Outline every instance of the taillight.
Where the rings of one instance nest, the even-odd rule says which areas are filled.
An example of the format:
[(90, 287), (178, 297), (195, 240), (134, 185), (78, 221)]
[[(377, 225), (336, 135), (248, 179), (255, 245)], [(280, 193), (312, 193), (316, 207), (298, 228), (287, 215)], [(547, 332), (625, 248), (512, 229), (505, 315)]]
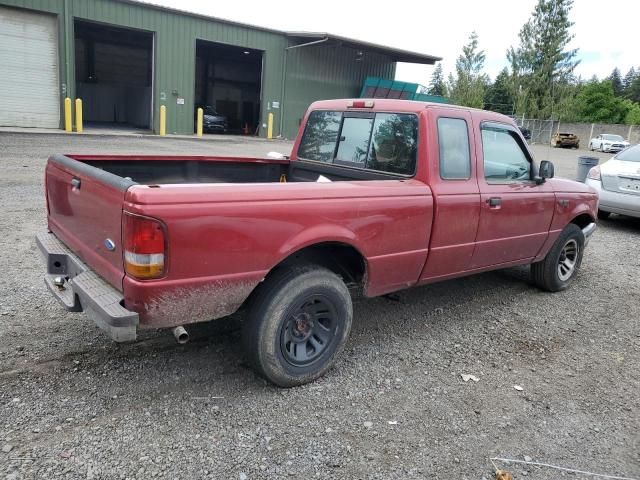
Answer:
[(149, 279), (158, 278), (164, 275), (165, 269), (166, 238), (164, 226), (158, 221), (150, 218), (132, 214), (125, 212), (123, 217), (124, 259), (125, 270), (127, 274), (139, 279)]
[(600, 166), (595, 166), (589, 170), (588, 177), (590, 179), (600, 181), (601, 179), (601, 175)]

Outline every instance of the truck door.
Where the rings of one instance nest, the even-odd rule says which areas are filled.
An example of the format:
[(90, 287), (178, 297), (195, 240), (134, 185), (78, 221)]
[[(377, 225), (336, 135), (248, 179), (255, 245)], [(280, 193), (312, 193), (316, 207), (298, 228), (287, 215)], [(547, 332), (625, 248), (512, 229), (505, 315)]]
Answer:
[(427, 143), (429, 182), (434, 198), (434, 217), (429, 255), (420, 280), (425, 281), (451, 276), (469, 269), (473, 255), (480, 214), (480, 196), (477, 178), (472, 120), (471, 115), (467, 111), (442, 107), (429, 109), (427, 119)]
[(535, 169), (531, 155), (520, 133), (511, 125), (494, 122), (483, 122), (475, 126), (475, 131), (479, 133), (479, 138), (476, 143), (478, 178), (481, 196), (480, 219), (472, 262), (472, 268), (480, 268), (534, 257), (541, 248), (547, 237), (555, 206), (555, 196), (550, 186), (545, 183), (539, 184), (534, 181)]

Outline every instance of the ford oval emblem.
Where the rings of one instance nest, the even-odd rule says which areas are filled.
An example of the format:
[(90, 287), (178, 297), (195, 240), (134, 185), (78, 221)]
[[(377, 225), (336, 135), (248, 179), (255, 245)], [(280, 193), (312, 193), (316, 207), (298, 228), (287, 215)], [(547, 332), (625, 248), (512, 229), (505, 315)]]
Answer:
[(114, 241), (108, 238), (104, 240), (104, 245), (106, 249), (110, 251), (114, 251), (116, 247), (116, 245)]

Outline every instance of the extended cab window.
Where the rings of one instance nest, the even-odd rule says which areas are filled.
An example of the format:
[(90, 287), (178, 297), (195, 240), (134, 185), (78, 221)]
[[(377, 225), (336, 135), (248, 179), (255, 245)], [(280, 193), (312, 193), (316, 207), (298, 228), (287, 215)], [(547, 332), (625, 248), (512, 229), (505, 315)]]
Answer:
[(298, 150), (298, 156), (305, 159), (331, 163), (333, 159), (337, 139), (342, 117), (341, 112), (327, 111), (313, 111), (308, 118), (303, 137)]
[(527, 181), (531, 179), (531, 164), (521, 145), (517, 140), (517, 134), (505, 128), (484, 125), (481, 127), (482, 133), (482, 138), (484, 162), (484, 171), (485, 177), (488, 183), (508, 183), (516, 181)]
[(466, 121), (462, 119), (450, 118), (439, 118), (437, 122), (438, 128), (439, 156), (440, 175), (442, 179), (452, 180), (469, 179), (471, 176), (471, 168), (468, 129)]
[(353, 167), (407, 175), (412, 175), (415, 171), (417, 151), (417, 139), (418, 121), (416, 116), (412, 114), (388, 113), (365, 113), (339, 112), (315, 111), (310, 114), (297, 155), (301, 159), (340, 164)]

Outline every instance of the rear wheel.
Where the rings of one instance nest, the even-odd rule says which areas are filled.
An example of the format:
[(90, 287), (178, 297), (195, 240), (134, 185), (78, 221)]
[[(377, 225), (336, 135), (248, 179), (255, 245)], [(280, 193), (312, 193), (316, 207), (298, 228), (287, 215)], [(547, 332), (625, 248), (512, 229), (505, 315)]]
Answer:
[(289, 387), (305, 384), (318, 378), (328, 370), (344, 347), (350, 331), (352, 320), (352, 305), (350, 293), (341, 278), (332, 272), (321, 267), (309, 265), (290, 268), (277, 272), (265, 281), (251, 303), (243, 329), (243, 340), (246, 357), (256, 371), (278, 386)]
[(555, 292), (563, 290), (567, 288), (575, 277), (580, 267), (583, 255), (584, 245), (585, 239), (582, 231), (576, 224), (569, 224), (562, 232), (544, 259), (531, 265), (531, 273), (534, 283), (540, 288), (548, 291)]
[(599, 219), (605, 220), (609, 218), (611, 214), (611, 212), (604, 211), (599, 209), (597, 213), (598, 220)]

